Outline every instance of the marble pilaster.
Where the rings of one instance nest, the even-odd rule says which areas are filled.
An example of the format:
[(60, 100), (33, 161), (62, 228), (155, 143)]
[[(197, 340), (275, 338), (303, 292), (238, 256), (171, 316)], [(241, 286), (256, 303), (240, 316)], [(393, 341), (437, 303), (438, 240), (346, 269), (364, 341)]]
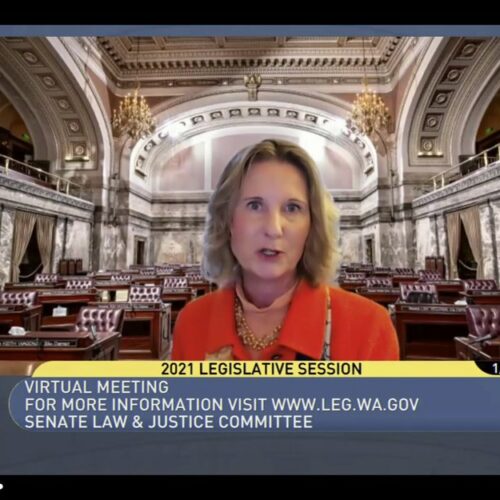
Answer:
[(4, 283), (10, 281), (11, 277), (11, 261), (15, 211), (4, 208), (1, 215), (0, 238), (0, 288), (3, 288)]
[(408, 246), (407, 239), (406, 228), (403, 222), (398, 222), (396, 223), (386, 223), (378, 224), (378, 228), (380, 245), (380, 265), (386, 267), (406, 267), (407, 265)]
[(68, 221), (68, 224), (66, 234), (66, 242), (65, 257), (68, 259), (82, 259), (82, 267), (85, 271), (89, 269), (89, 249), (91, 237), (91, 226), (89, 223), (81, 221)]
[(415, 238), (416, 250), (415, 269), (425, 269), (425, 257), (431, 255), (435, 247), (435, 232), (433, 227), (434, 221), (429, 218), (416, 219), (416, 231)]
[(481, 206), (479, 211), (481, 239), (482, 243), (481, 247), (483, 276), (493, 277), (494, 272), (493, 259), (493, 253), (491, 235), (491, 230), (489, 218), (489, 209), (487, 205)]
[(59, 261), (63, 258), (64, 236), (64, 230), (65, 222), (64, 218), (57, 218), (54, 230), (55, 230), (54, 245), (53, 253), (52, 258), (52, 272), (57, 272), (58, 270)]
[(203, 250), (203, 233), (200, 231), (171, 231), (167, 233), (156, 233), (154, 240), (154, 263), (197, 263), (201, 261)]
[[(446, 217), (442, 215), (438, 215), (436, 218), (437, 232), (438, 241), (439, 245), (439, 256), (444, 257), (445, 261), (445, 266), (446, 270), (445, 275), (449, 278), (450, 267), (448, 245), (448, 239), (447, 228), (445, 218)], [(435, 244), (431, 249), (431, 255), (438, 255), (437, 249), (437, 245)], [(431, 231), (435, 234), (436, 231)], [(435, 239), (434, 235), (433, 237), (434, 241)]]
[(360, 229), (342, 229), (340, 232), (340, 240), (339, 244), (340, 248), (340, 264), (357, 263), (362, 262), (363, 258), (362, 251), (362, 235)]

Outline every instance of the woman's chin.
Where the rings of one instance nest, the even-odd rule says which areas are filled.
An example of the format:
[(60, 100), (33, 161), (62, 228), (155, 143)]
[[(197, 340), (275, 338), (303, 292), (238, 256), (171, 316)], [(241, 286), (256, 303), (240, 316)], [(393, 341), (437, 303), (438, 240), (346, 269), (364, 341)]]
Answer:
[(259, 268), (250, 270), (250, 274), (259, 279), (264, 280), (276, 280), (284, 277), (288, 274), (288, 271), (281, 268), (270, 268), (264, 269), (260, 265)]

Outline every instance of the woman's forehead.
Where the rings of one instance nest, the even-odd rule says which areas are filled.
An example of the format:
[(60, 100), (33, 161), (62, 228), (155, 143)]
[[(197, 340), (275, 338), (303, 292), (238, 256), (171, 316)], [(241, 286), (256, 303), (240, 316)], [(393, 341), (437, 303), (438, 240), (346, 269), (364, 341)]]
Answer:
[(245, 190), (256, 188), (264, 190), (292, 190), (307, 193), (307, 183), (303, 172), (296, 166), (287, 162), (275, 160), (265, 160), (250, 165), (242, 180), (242, 189)]

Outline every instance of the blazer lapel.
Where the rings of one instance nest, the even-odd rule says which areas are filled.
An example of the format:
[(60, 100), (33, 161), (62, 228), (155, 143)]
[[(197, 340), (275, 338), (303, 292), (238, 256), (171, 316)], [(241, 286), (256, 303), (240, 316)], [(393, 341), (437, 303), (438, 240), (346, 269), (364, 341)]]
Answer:
[(280, 337), (280, 344), (290, 348), (295, 351), (314, 359), (320, 359), (322, 354), (326, 316), (326, 286), (321, 286), (314, 288), (309, 285), (305, 281), (301, 281), (292, 299), (282, 330)]

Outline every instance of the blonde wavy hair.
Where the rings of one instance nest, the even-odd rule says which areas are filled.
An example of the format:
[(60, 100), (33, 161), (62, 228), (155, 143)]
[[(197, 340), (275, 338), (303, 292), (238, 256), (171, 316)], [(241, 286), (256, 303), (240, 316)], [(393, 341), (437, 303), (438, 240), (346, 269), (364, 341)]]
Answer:
[(303, 254), (297, 266), (297, 275), (313, 286), (330, 282), (334, 277), (339, 262), (338, 231), (339, 214), (331, 197), (324, 187), (314, 160), (300, 147), (284, 140), (268, 139), (244, 149), (235, 155), (226, 166), (209, 201), (204, 237), (204, 252), (202, 262), (202, 271), (206, 278), (222, 287), (232, 285), (240, 274), (240, 267), (231, 249), (230, 228), (234, 210), (245, 175), (252, 166), (262, 161), (275, 160), (293, 165), (304, 175), (307, 186), (311, 223)]

